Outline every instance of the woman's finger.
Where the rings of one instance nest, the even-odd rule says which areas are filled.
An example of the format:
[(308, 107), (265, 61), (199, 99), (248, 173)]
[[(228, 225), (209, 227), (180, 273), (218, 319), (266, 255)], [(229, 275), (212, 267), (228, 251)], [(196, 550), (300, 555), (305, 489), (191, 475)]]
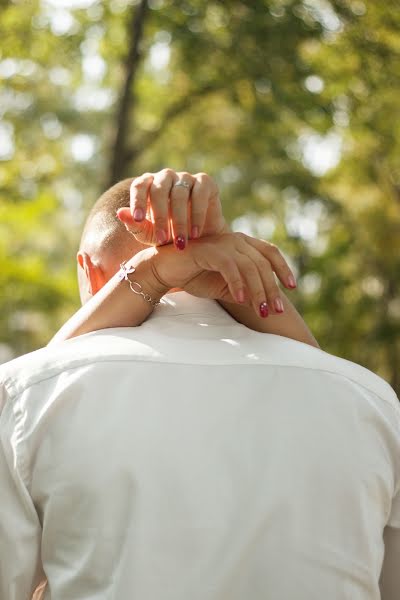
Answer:
[(266, 258), (268, 259), (272, 266), (273, 271), (274, 271), (283, 285), (289, 289), (293, 289), (297, 286), (295, 277), (286, 260), (277, 246), (269, 242), (251, 237), (244, 234), (242, 234), (242, 239), (255, 248)]
[(168, 242), (170, 238), (169, 217), (169, 200), (172, 187), (176, 179), (176, 173), (172, 169), (166, 168), (154, 175), (153, 181), (149, 193), (149, 197), (154, 225), (154, 235), (158, 245)]
[(262, 283), (265, 297), (270, 313), (280, 314), (284, 312), (284, 307), (280, 292), (270, 261), (253, 246), (247, 243), (246, 244), (246, 248), (241, 249), (241, 253), (245, 252), (245, 255), (253, 261), (253, 264), (257, 267)]
[(213, 271), (219, 273), (223, 278), (228, 286), (231, 297), (241, 304), (245, 301), (244, 281), (241, 275), (233, 253), (231, 248), (227, 249), (214, 244), (207, 244), (202, 243), (196, 247), (196, 241), (190, 246), (191, 251), (195, 253), (195, 259), (198, 266), (206, 271)]
[(222, 253), (218, 258), (219, 272), (228, 286), (231, 295), (238, 303), (244, 303), (245, 299), (244, 283), (237, 264), (233, 258)]
[(242, 278), (245, 281), (250, 300), (257, 315), (264, 318), (267, 317), (270, 311), (268, 306), (267, 297), (263, 282), (259, 272), (259, 267), (253, 259), (239, 251), (236, 251), (235, 256), (235, 261), (238, 266)]
[(117, 218), (124, 224), (128, 232), (134, 236), (140, 243), (152, 245), (155, 243), (153, 237), (153, 226), (152, 222), (147, 219), (140, 222), (137, 222), (134, 220), (129, 207), (124, 207), (119, 209), (116, 214)]
[(192, 188), (194, 183), (194, 179), (192, 175), (186, 172), (176, 172), (170, 193), (170, 219), (173, 231), (174, 242), (177, 249), (182, 250), (186, 247), (188, 236), (188, 220), (189, 200)]
[(191, 208), (190, 212), (191, 216), (191, 237), (194, 239), (199, 238), (202, 234), (205, 223), (210, 200), (217, 189), (215, 184), (209, 176), (203, 173), (200, 173), (194, 176), (194, 183), (191, 194)]
[(146, 173), (141, 176), (133, 179), (130, 188), (130, 208), (132, 216), (135, 222), (140, 223), (145, 220), (147, 212), (148, 196), (153, 179), (153, 174), (149, 173)]

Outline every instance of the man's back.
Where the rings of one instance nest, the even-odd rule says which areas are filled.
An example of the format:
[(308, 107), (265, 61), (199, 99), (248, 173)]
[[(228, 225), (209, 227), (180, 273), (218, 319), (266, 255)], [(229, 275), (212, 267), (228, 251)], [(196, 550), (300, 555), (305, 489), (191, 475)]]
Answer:
[(177, 294), (169, 295), (170, 306), (161, 306), (147, 323), (136, 329), (104, 330), (37, 353), (4, 369), (4, 405), (1, 417), (1, 476), (6, 479), (1, 520), (1, 599), (24, 600), (40, 577), (41, 564), (49, 582), (45, 599), (235, 600), (379, 599), (378, 583), (384, 552), (382, 532), (389, 520), (395, 532), (400, 525), (399, 499), (393, 502), (400, 480), (400, 420), (396, 397), (386, 383), (362, 368), (291, 340), (252, 332), (234, 322), (215, 304)]

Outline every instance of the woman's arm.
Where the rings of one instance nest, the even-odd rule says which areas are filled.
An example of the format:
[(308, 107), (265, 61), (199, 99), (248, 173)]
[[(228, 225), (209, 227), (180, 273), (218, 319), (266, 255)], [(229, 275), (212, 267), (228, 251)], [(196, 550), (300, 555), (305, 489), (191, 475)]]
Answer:
[[(218, 300), (235, 319), (255, 330), (285, 336), (314, 346), (318, 345), (304, 322), (283, 294), (285, 313), (264, 318), (260, 314), (260, 305), (267, 296), (270, 278), (263, 283), (255, 269), (249, 269), (249, 265), (262, 266), (262, 272), (272, 275), (271, 260), (268, 256), (269, 247), (266, 243), (264, 248), (257, 243), (263, 252), (254, 251), (254, 247), (239, 234), (230, 233), (192, 241), (184, 252), (178, 256), (172, 245), (157, 248), (152, 247), (139, 252), (126, 263), (126, 268), (134, 267), (135, 271), (128, 279), (140, 283), (144, 292), (148, 294), (154, 303), (172, 288), (180, 288), (194, 295)], [(116, 274), (63, 326), (50, 342), (51, 344), (93, 331), (111, 327), (138, 326), (152, 313), (153, 305), (141, 296), (133, 293), (128, 282)], [(241, 301), (245, 293), (251, 305), (245, 306)], [(247, 251), (249, 262), (243, 263), (243, 257)]]
[(320, 347), (307, 325), (285, 294), (281, 290), (281, 297), (284, 307), (284, 313), (278, 315), (274, 314), (269, 315), (266, 319), (259, 318), (250, 307), (221, 301), (218, 301), (221, 305), (235, 320), (253, 330), (263, 333), (268, 333), (282, 336), (302, 342), (318, 348)]
[[(50, 341), (49, 345), (56, 343), (87, 333), (103, 329), (116, 327), (137, 326), (144, 322), (152, 312), (155, 307), (149, 302), (145, 301), (143, 297), (132, 292), (127, 281), (120, 279), (117, 273), (87, 302), (67, 321)], [(164, 294), (168, 292), (170, 288), (162, 284), (155, 276), (152, 267), (152, 261), (156, 252), (155, 248), (149, 248), (138, 253), (131, 260), (126, 263), (127, 268), (135, 267), (134, 279), (131, 275), (130, 280), (140, 282), (144, 292), (149, 294), (154, 302), (158, 302)]]
[[(162, 224), (169, 207), (173, 232), (182, 232), (185, 228), (178, 224), (190, 221), (197, 227), (197, 235), (208, 236), (215, 234), (230, 233), (230, 228), (223, 216), (218, 187), (211, 177), (204, 173), (193, 175), (189, 173), (177, 173), (168, 168), (154, 174), (146, 174), (133, 180), (130, 195), (130, 208), (121, 209), (118, 216), (128, 230), (134, 231), (137, 240), (144, 243), (158, 245), (154, 222)], [(251, 307), (219, 300), (224, 309), (237, 321), (256, 331), (281, 335), (319, 347), (317, 342), (307, 326), (292, 304), (276, 285), (270, 283), (267, 296), (268, 300), (269, 315), (267, 319), (261, 318)], [(292, 289), (296, 286), (294, 277), (279, 251), (271, 244), (275, 270), (282, 284), (288, 289)], [(153, 222), (143, 218), (150, 204), (153, 212)], [(143, 217), (140, 221), (132, 218), (136, 209), (141, 210)], [(189, 293), (203, 296), (207, 294), (207, 290), (200, 289)], [(176, 181), (185, 181), (187, 188), (176, 187)], [(253, 240), (256, 247), (266, 243)], [(167, 232), (170, 228), (165, 219), (164, 227)], [(178, 193), (180, 202), (175, 201)], [(276, 309), (276, 301), (281, 302)], [(190, 195), (192, 204), (188, 203)], [(186, 229), (184, 239), (188, 234)], [(279, 264), (282, 268), (279, 274)]]

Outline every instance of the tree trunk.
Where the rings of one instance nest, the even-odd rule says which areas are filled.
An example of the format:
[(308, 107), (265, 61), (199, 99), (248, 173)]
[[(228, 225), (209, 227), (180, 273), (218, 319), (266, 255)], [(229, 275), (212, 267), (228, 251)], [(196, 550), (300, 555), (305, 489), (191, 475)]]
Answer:
[(141, 56), (140, 45), (143, 35), (144, 24), (148, 7), (147, 0), (141, 0), (137, 8), (132, 10), (132, 16), (129, 23), (129, 49), (124, 64), (124, 75), (121, 93), (116, 115), (116, 124), (115, 137), (112, 149), (110, 167), (107, 188), (123, 178), (126, 164), (127, 136), (132, 122), (134, 118), (135, 108), (134, 85), (137, 74)]
[[(390, 371), (390, 378), (389, 382), (400, 399), (400, 358), (399, 349), (400, 345), (396, 338), (387, 343), (387, 359)], [(397, 282), (392, 280), (388, 280), (387, 287), (387, 295), (384, 304), (386, 308), (386, 316), (388, 312), (390, 302), (395, 300), (398, 294), (397, 289), (398, 289)]]
[(220, 82), (204, 84), (203, 86), (193, 90), (182, 98), (171, 104), (165, 111), (160, 121), (160, 126), (156, 129), (142, 134), (135, 144), (125, 149), (125, 158), (127, 163), (131, 163), (154, 143), (158, 140), (165, 130), (170, 124), (172, 120), (178, 117), (192, 106), (195, 100), (202, 98), (207, 95), (214, 93), (222, 89)]

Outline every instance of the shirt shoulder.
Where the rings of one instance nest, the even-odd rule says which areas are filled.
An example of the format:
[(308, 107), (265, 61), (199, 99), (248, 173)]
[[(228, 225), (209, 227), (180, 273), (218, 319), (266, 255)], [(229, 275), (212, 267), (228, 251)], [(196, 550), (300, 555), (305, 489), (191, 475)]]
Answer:
[[(108, 332), (113, 330), (103, 330), (99, 336), (97, 332), (77, 337), (60, 343), (44, 347), (16, 358), (0, 366), (0, 408), (2, 402), (2, 398), (13, 397), (21, 393), (27, 388), (50, 378), (57, 377), (60, 373), (88, 365), (95, 365), (106, 360), (117, 360), (129, 354), (131, 361), (140, 356), (144, 359), (155, 356), (154, 349), (145, 344), (131, 340), (128, 350), (122, 340), (115, 340), (115, 336), (109, 336)], [(113, 338), (112, 350), (108, 346), (108, 342)], [(122, 328), (130, 331), (134, 328)]]
[(0, 381), (0, 415), (1, 415), (7, 400), (8, 396), (6, 388)]
[(391, 405), (400, 416), (400, 406), (396, 394), (387, 382), (367, 369), (353, 362), (334, 356), (314, 347), (279, 336), (254, 332), (236, 323), (228, 326), (203, 327), (204, 323), (188, 322), (178, 325), (176, 321), (158, 323), (157, 329), (149, 322), (147, 327), (107, 329), (88, 334), (54, 345), (43, 348), (15, 359), (0, 366), (0, 407), (6, 396), (14, 396), (35, 383), (57, 376), (61, 372), (88, 365), (100, 369), (103, 362), (143, 362), (184, 364), (237, 366), (245, 364), (263, 368), (281, 367), (288, 371), (301, 369), (308, 377), (314, 372), (325, 372), (335, 376), (336, 381), (346, 380), (372, 393)]
[(388, 382), (370, 370), (358, 364), (351, 361), (328, 353), (320, 349), (316, 348), (291, 340), (285, 339), (281, 343), (281, 350), (284, 354), (281, 361), (288, 366), (293, 365), (311, 372), (327, 373), (335, 376), (339, 386), (341, 381), (349, 383), (356, 387), (369, 393), (390, 405), (400, 418), (400, 403), (395, 392)]

